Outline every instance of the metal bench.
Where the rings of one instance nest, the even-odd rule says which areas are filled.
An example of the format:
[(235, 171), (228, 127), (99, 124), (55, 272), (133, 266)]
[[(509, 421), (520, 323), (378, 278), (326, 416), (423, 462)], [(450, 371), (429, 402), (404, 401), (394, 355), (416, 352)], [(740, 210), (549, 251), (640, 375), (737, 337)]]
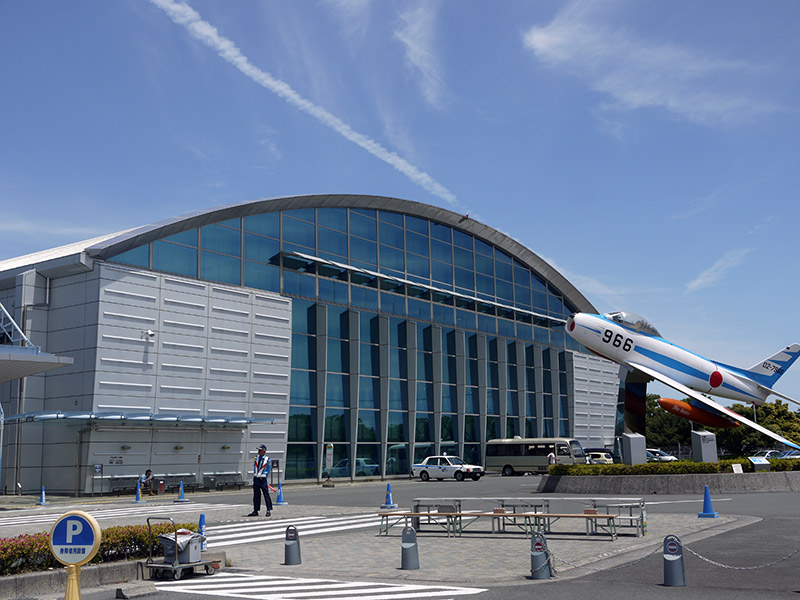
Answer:
[[(610, 514), (594, 513), (571, 514), (573, 513), (535, 513), (522, 515), (525, 520), (525, 526), (530, 532), (551, 533), (551, 524), (561, 519), (583, 519), (586, 524), (586, 531), (587, 535), (597, 534), (600, 529), (611, 535), (613, 541), (617, 540), (616, 521), (617, 515)], [(605, 520), (605, 524), (601, 523)]]
[(619, 527), (634, 528), (638, 538), (647, 534), (647, 514), (645, 502), (641, 499), (634, 499), (631, 501), (612, 501), (592, 500), (592, 506), (609, 514), (614, 514), (616, 518), (615, 520)]
[[(499, 522), (505, 523), (509, 522), (523, 530), (526, 536), (541, 532), (549, 532), (552, 523), (561, 519), (583, 519), (586, 524), (586, 531), (587, 535), (597, 534), (601, 530), (609, 534), (613, 542), (617, 539), (615, 515), (592, 513), (588, 514), (556, 513), (467, 512), (430, 512), (394, 511), (390, 512), (379, 513), (381, 520), (379, 534), (388, 533), (390, 528), (402, 521), (407, 526), (415, 520), (426, 516), (428, 521), (442, 527), (447, 533), (448, 537), (452, 536), (456, 537), (461, 536), (465, 528), (462, 520), (467, 519), (477, 520), (482, 517), (488, 517), (492, 519), (492, 533), (495, 533), (495, 525)], [(498, 527), (498, 531), (505, 530)], [(443, 517), (444, 523), (440, 522)]]
[(240, 472), (234, 472), (232, 473), (218, 473), (216, 476), (216, 488), (236, 487), (239, 491), (246, 482), (244, 481)]
[(139, 479), (139, 475), (129, 475), (125, 476), (110, 476), (108, 479), (110, 487), (110, 493), (114, 493), (118, 496), (124, 493), (131, 493), (136, 491)]
[(167, 474), (163, 477), (165, 490), (168, 494), (180, 491), (181, 483), (183, 483), (184, 492), (193, 492), (199, 487), (196, 481), (195, 475), (190, 473), (179, 473), (175, 474)]
[[(390, 528), (402, 521), (406, 527), (416, 519), (423, 517), (428, 517), (428, 523), (434, 523), (447, 531), (448, 538), (452, 534), (453, 536), (460, 535), (461, 529), (460, 523), (458, 516), (462, 513), (443, 513), (395, 511), (395, 512), (378, 513), (381, 519), (379, 534), (385, 533), (387, 535)], [(440, 517), (444, 519), (444, 524), (437, 519), (430, 519), (436, 516)]]
[(205, 472), (203, 475), (203, 487), (210, 490), (219, 489), (231, 488), (235, 487), (240, 490), (247, 483), (243, 478), (241, 472)]

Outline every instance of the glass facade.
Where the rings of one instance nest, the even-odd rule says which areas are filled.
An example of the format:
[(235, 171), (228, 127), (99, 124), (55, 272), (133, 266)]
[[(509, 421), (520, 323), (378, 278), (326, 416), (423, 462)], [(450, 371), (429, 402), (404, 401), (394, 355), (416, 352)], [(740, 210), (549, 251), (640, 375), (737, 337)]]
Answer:
[(441, 451), (461, 455), (468, 461), (481, 462), (485, 441), (496, 437), (569, 435), (572, 429), (566, 351), (579, 349), (564, 332), (564, 321), (574, 309), (552, 285), (506, 251), (457, 228), (405, 213), (359, 208), (321, 207), (267, 212), (205, 225), (120, 253), (109, 260), (168, 273), (280, 293), (293, 299), (290, 411), (285, 475), (287, 479), (319, 478), (322, 474), (323, 443), (334, 442), (334, 464), (351, 464), (353, 476), (360, 465), (379, 465), (384, 475), (408, 474), (411, 462)]

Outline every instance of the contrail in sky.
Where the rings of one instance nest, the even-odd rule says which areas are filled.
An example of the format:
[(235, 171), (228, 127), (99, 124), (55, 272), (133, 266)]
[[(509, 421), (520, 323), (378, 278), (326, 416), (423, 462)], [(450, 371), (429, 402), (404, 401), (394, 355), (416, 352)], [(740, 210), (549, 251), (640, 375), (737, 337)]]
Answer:
[(285, 100), (291, 105), (308, 114), (379, 159), (385, 162), (431, 193), (443, 199), (452, 205), (457, 203), (455, 195), (429, 175), (395, 153), (390, 151), (374, 140), (354, 130), (340, 119), (321, 107), (306, 99), (292, 89), (290, 85), (276, 78), (252, 64), (242, 53), (232, 41), (220, 35), (216, 28), (200, 17), (199, 13), (186, 4), (168, 0), (149, 0), (156, 6), (166, 12), (175, 23), (183, 26), (195, 38), (208, 47), (216, 51), (218, 55), (231, 64), (252, 80)]

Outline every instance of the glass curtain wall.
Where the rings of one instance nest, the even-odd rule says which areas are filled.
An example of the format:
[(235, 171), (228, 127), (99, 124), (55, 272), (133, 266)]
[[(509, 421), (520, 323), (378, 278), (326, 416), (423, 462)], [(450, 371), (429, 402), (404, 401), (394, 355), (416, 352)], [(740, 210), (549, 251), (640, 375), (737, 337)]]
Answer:
[(312, 479), (322, 476), (322, 449), (325, 441), (335, 444), (333, 477), (408, 474), (411, 462), (435, 453), (461, 454), (469, 461), (480, 462), (485, 440), (514, 435), (536, 436), (569, 435), (571, 428), (565, 349), (579, 350), (564, 332), (563, 321), (574, 310), (553, 287), (510, 254), (462, 230), (412, 215), (371, 209), (318, 207), (256, 214), (188, 230), (114, 256), (113, 261), (178, 275), (278, 292), (293, 298), (292, 369), (286, 479)]

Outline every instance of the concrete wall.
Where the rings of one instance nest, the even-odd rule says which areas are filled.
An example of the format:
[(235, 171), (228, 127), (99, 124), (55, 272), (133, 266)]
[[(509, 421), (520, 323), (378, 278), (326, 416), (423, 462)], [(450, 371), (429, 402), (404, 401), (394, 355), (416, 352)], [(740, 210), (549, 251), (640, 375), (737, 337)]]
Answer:
[(702, 500), (706, 484), (712, 493), (742, 493), (788, 491), (800, 491), (800, 472), (771, 472), (753, 473), (657, 475), (609, 476), (543, 476), (537, 489), (537, 493), (567, 493), (571, 494), (641, 496), (656, 494), (698, 494)]

